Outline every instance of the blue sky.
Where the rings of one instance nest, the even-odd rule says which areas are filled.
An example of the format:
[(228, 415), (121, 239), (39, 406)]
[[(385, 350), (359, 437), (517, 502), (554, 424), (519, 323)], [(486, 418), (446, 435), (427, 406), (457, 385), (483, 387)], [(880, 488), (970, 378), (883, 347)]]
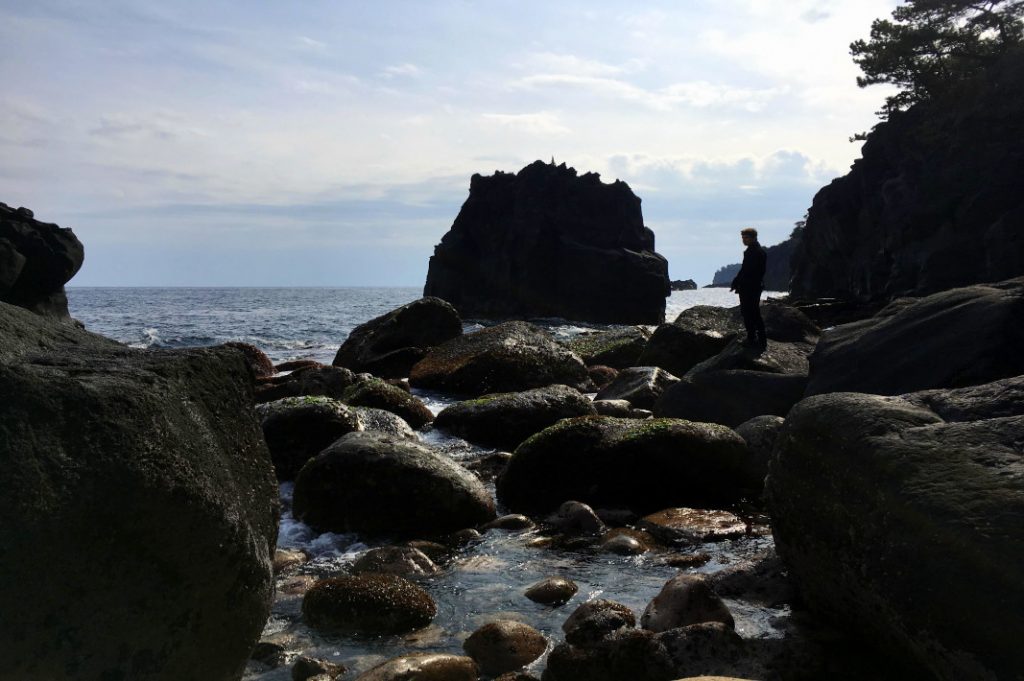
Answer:
[(423, 285), (428, 258), (467, 197), (470, 175), (517, 170), (536, 159), (551, 160), (631, 184), (674, 278), (708, 283), (717, 267), (740, 260), (739, 228), (756, 224), (766, 245), (782, 240), (805, 212), (816, 190), (847, 170), (860, 151), (847, 137), (872, 126), (888, 89), (857, 89), (848, 43), (867, 34), (872, 19), (890, 15), (896, 0), (702, 0), (663, 2), (422, 0), (418, 2), (120, 1), (31, 0), (2, 2), (0, 12), (0, 201), (34, 209), (37, 218), (73, 228), (86, 247), (86, 262), (72, 285)]

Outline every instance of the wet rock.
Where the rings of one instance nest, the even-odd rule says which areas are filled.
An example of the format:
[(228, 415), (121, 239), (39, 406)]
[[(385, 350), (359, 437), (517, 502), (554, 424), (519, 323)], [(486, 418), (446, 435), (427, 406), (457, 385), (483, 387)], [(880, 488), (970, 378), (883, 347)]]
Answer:
[(544, 681), (572, 681), (578, 679), (590, 681), (662, 681), (672, 678), (672, 671), (665, 653), (652, 633), (644, 630), (622, 629), (612, 633), (593, 646), (584, 648), (564, 643), (557, 646), (551, 651), (543, 677)]
[(602, 538), (600, 546), (603, 551), (619, 555), (638, 555), (647, 551), (648, 547), (635, 537), (622, 533), (610, 534)]
[(707, 563), (711, 560), (711, 555), (705, 552), (699, 552), (697, 553), (673, 554), (665, 557), (662, 561), (664, 565), (685, 569), (698, 567)]
[(734, 628), (734, 620), (728, 609), (712, 588), (705, 575), (681, 574), (668, 581), (659, 593), (648, 605), (641, 618), (641, 627), (656, 633), (679, 627), (706, 622), (719, 622), (730, 628)]
[(455, 434), (478, 445), (512, 450), (532, 435), (564, 418), (596, 414), (592, 402), (577, 390), (563, 385), (554, 385), (515, 393), (492, 394), (454, 404), (442, 410), (435, 420), (435, 427)]
[(464, 467), (472, 472), (485, 482), (489, 482), (495, 480), (505, 469), (512, 455), (508, 452), (497, 451), (480, 457), (474, 460), (465, 462)]
[(774, 373), (749, 370), (722, 370), (705, 372), (684, 378), (665, 391), (654, 407), (654, 416), (661, 418), (677, 418), (735, 427), (755, 417), (765, 415), (785, 416), (796, 402), (802, 399), (808, 380), (807, 375)]
[(622, 399), (594, 399), (593, 405), (598, 415), (625, 418), (631, 417), (632, 406), (628, 400)]
[(364, 429), (357, 413), (337, 400), (324, 397), (291, 397), (260, 405), (257, 409), (264, 437), (271, 456), (278, 479), (284, 481), (294, 480), (302, 466), (343, 435)]
[(240, 342), (228, 342), (223, 345), (240, 350), (243, 354), (252, 370), (255, 377), (259, 378), (273, 376), (276, 372), (274, 365), (268, 356), (256, 346), (248, 343)]
[(737, 538), (747, 534), (747, 523), (736, 515), (726, 511), (688, 508), (668, 508), (644, 517), (638, 522), (638, 527), (650, 533), (661, 541), (670, 544), (697, 544), (709, 541), (718, 541)]
[(308, 561), (308, 558), (304, 552), (297, 550), (276, 549), (273, 560), (273, 571), (275, 575), (301, 565)]
[(593, 365), (587, 367), (588, 376), (595, 390), (599, 390), (611, 383), (618, 374), (618, 370), (612, 368), (607, 366), (599, 365)]
[(250, 658), (262, 664), (271, 669), (279, 667), (285, 664), (287, 651), (285, 647), (278, 643), (266, 641), (259, 641), (253, 649)]
[(376, 432), (405, 439), (419, 441), (416, 433), (402, 417), (390, 411), (369, 407), (360, 407), (356, 406), (351, 408), (358, 416), (364, 430), (371, 432)]
[(292, 667), (291, 674), (292, 681), (308, 681), (320, 675), (326, 676), (327, 678), (332, 679), (339, 677), (347, 671), (344, 665), (332, 663), (325, 660), (304, 656), (300, 656), (295, 661)]
[(397, 387), (389, 384), (382, 380), (366, 375), (356, 376), (356, 381), (344, 391), (340, 399), (351, 406), (378, 408), (389, 411), (401, 417), (414, 429), (419, 429), (434, 420), (433, 414), (420, 399)]
[(519, 672), (507, 672), (495, 678), (495, 681), (540, 681), (538, 678), (530, 674)]
[(449, 534), (441, 538), (441, 542), (453, 548), (461, 548), (479, 542), (482, 538), (482, 534), (474, 528), (466, 528)]
[(566, 642), (574, 646), (585, 647), (594, 646), (612, 633), (621, 629), (636, 627), (636, 618), (631, 609), (624, 605), (610, 600), (599, 599), (586, 602), (578, 607), (562, 625)]
[(695, 306), (683, 311), (672, 323), (662, 324), (656, 329), (636, 363), (641, 366), (657, 366), (675, 376), (683, 376), (695, 365), (719, 353), (741, 332), (742, 321), (738, 313), (738, 308), (730, 309), (708, 306)]
[(0, 266), (0, 301), (29, 310), (37, 314), (63, 319), (69, 318), (68, 307), (64, 286), (79, 270), (84, 260), (84, 247), (71, 230), (35, 220), (31, 211), (23, 208), (14, 209), (0, 202)]
[(420, 551), (430, 558), (435, 564), (442, 563), (448, 560), (452, 554), (452, 548), (439, 542), (424, 540), (413, 540), (405, 543), (405, 545)]
[(475, 662), (469, 657), (440, 653), (414, 653), (389, 660), (356, 677), (355, 681), (478, 681), (478, 669)]
[(437, 611), (435, 602), (425, 591), (408, 580), (393, 574), (368, 574), (336, 577), (320, 580), (305, 595), (302, 605), (303, 618), (312, 626), (328, 632), (350, 632), (364, 634), (400, 634), (426, 626), (432, 621)]
[(259, 383), (256, 388), (256, 402), (260, 403), (269, 402), (287, 397), (314, 396), (322, 396), (341, 399), (347, 389), (356, 381), (355, 376), (350, 370), (339, 367), (319, 365), (294, 370), (290, 374), (272, 377)]
[(518, 670), (540, 657), (546, 649), (547, 641), (543, 634), (527, 624), (511, 620), (501, 620), (485, 624), (468, 637), (463, 646), (468, 655), (476, 662), (482, 674), (490, 676), (497, 676), (503, 673)]
[(578, 587), (572, 580), (562, 577), (548, 577), (537, 582), (527, 588), (524, 595), (532, 601), (546, 605), (561, 605), (566, 603), (578, 592)]
[(282, 595), (296, 596), (303, 595), (315, 584), (316, 578), (311, 575), (295, 575), (278, 581), (276, 585), (276, 591), (279, 598)]
[(581, 358), (588, 367), (605, 366), (618, 370), (636, 365), (639, 358), (651, 334), (645, 328), (633, 326), (605, 331), (585, 333), (567, 342), (566, 346)]
[(892, 397), (853, 393), (833, 393), (806, 398), (792, 410), (777, 440), (766, 490), (777, 549), (805, 602), (813, 611), (878, 649), (916, 666), (917, 673), (938, 678), (1010, 678), (1024, 667), (1024, 626), (1021, 621), (987, 614), (1024, 611), (1024, 583), (1017, 577), (1024, 560), (1024, 488), (1020, 483), (1024, 429), (1024, 376), (956, 390), (932, 390)]
[(344, 436), (306, 464), (296, 479), (293, 506), (296, 517), (319, 529), (337, 532), (359, 532), (369, 535), (401, 537), (431, 536), (486, 522), (495, 517), (493, 500), (479, 479), (450, 459), (422, 444), (375, 433), (359, 432)]
[(784, 423), (784, 419), (780, 416), (765, 415), (755, 417), (736, 426), (735, 430), (745, 441), (751, 454), (750, 463), (750, 469), (746, 475), (752, 481), (763, 480), (768, 472), (768, 465), (775, 442)]
[(500, 517), (482, 526), (482, 529), (487, 530), (498, 529), (496, 530), (517, 531), (531, 529), (536, 525), (527, 516), (520, 514), (509, 514)]
[(613, 382), (597, 393), (594, 400), (627, 400), (633, 408), (650, 409), (664, 392), (680, 379), (657, 367), (645, 366), (636, 366), (622, 370)]
[(356, 372), (368, 372), (383, 378), (400, 378), (408, 376), (410, 368), (423, 357), (428, 349), (462, 334), (462, 322), (457, 311), (447, 302), (435, 297), (425, 297), (407, 304), (355, 327), (339, 349), (333, 361), (333, 365), (346, 367)]
[(545, 522), (567, 535), (590, 535), (594, 536), (602, 534), (606, 529), (605, 525), (589, 505), (575, 501), (567, 501), (560, 505), (556, 513), (546, 518)]
[(677, 505), (716, 505), (735, 501), (746, 493), (737, 478), (747, 464), (749, 453), (743, 439), (724, 426), (670, 419), (638, 420), (605, 417), (583, 417), (564, 420), (534, 436), (517, 448), (503, 475), (497, 481), (498, 497), (510, 510), (530, 514), (549, 512), (569, 498), (592, 505), (623, 506), (646, 512)]
[(417, 548), (396, 546), (390, 546), (371, 549), (358, 558), (351, 567), (352, 574), (370, 573), (386, 573), (398, 575), (410, 579), (415, 579), (431, 576), (440, 572), (438, 566), (424, 553)]
[(275, 373), (290, 372), (301, 369), (315, 367), (321, 367), (326, 366), (316, 360), (308, 359), (300, 359), (298, 360), (290, 360), (274, 365)]
[(764, 604), (770, 607), (778, 607), (783, 604), (792, 603), (794, 599), (794, 587), (786, 572), (785, 567), (774, 550), (767, 550), (750, 558), (737, 565), (731, 565), (709, 576), (709, 582), (716, 593), (723, 597)]
[[(756, 666), (756, 662), (745, 660), (746, 652), (743, 640), (729, 627), (719, 622), (706, 622), (667, 630), (656, 635), (655, 639), (661, 645), (677, 674), (722, 675), (734, 675), (747, 676), (744, 672)], [(756, 674), (754, 678), (763, 678), (763, 669), (761, 674)]]
[(515, 321), (504, 323), (461, 336), (436, 347), (422, 360), (411, 369), (409, 380), (413, 387), (474, 396), (492, 393), (520, 391), (557, 384), (561, 384), (584, 391), (590, 386), (586, 368), (579, 358), (556, 342), (550, 334), (528, 323)]

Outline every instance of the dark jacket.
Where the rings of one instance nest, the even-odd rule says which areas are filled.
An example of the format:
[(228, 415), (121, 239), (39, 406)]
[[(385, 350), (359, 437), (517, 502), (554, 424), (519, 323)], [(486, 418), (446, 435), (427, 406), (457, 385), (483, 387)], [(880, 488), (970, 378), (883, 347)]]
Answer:
[(767, 257), (766, 250), (756, 241), (746, 248), (741, 267), (730, 287), (737, 291), (763, 291), (763, 281), (766, 269)]

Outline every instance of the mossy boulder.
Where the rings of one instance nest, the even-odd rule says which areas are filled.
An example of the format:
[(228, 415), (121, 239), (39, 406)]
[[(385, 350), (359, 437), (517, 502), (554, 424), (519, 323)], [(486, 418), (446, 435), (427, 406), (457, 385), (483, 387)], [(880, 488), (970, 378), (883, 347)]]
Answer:
[(302, 604), (303, 617), (312, 627), (329, 632), (347, 632), (363, 634), (401, 634), (427, 626), (437, 614), (437, 606), (428, 593), (407, 579), (393, 574), (379, 573), (366, 573), (329, 578), (318, 581), (304, 596)]
[(342, 397), (347, 389), (355, 383), (357, 377), (349, 370), (344, 368), (316, 364), (299, 368), (286, 375), (275, 376), (260, 380), (256, 388), (256, 402), (261, 403), (268, 402), (287, 397), (322, 396), (338, 399)]
[(307, 396), (286, 398), (259, 405), (257, 409), (264, 437), (271, 456), (278, 479), (284, 481), (292, 481), (306, 462), (343, 435), (364, 429), (359, 417), (356, 412), (344, 404), (331, 398)]
[(581, 358), (587, 366), (606, 366), (616, 369), (623, 369), (636, 365), (639, 357), (646, 346), (651, 334), (648, 330), (642, 327), (632, 326), (613, 330), (586, 333), (566, 342), (566, 346)]
[(807, 375), (748, 370), (722, 370), (705, 372), (685, 377), (667, 389), (654, 405), (654, 416), (665, 418), (680, 418), (735, 427), (755, 417), (769, 415), (784, 417), (794, 405), (802, 399), (808, 383)]
[(638, 366), (622, 370), (615, 379), (596, 394), (595, 400), (627, 400), (632, 407), (642, 409), (651, 409), (656, 401), (665, 391), (680, 379), (657, 366)]
[(351, 386), (346, 389), (341, 396), (342, 401), (352, 406), (377, 408), (386, 410), (401, 416), (413, 429), (419, 429), (433, 420), (433, 414), (421, 400), (402, 389), (383, 380), (366, 375), (359, 375)]

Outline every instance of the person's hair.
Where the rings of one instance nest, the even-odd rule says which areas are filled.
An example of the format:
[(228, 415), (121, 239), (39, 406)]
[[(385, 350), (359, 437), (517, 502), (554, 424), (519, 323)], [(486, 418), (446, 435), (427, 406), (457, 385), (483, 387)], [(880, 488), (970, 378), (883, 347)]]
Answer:
[(757, 229), (750, 227), (741, 230), (741, 236), (750, 236), (756, 239), (758, 235)]

